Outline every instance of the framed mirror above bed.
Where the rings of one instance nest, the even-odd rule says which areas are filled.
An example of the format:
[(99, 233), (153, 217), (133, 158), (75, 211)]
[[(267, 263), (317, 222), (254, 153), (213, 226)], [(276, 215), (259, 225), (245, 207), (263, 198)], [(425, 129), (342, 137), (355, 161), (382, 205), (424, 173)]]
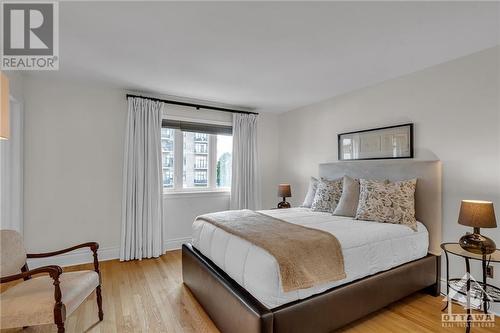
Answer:
[(413, 141), (413, 123), (376, 128), (349, 132), (338, 134), (338, 160), (362, 160), (385, 159), (401, 159), (414, 157)]

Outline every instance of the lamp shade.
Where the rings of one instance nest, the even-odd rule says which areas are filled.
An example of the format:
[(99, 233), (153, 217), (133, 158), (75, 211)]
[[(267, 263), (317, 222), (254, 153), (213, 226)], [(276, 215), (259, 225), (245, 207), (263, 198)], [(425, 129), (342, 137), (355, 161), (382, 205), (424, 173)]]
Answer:
[(462, 200), (460, 210), (458, 221), (458, 223), (465, 226), (481, 228), (494, 228), (497, 226), (493, 204), (494, 203), (486, 201), (468, 200)]
[(278, 190), (278, 197), (291, 197), (291, 188), (289, 184), (280, 184)]
[(0, 72), (0, 139), (8, 139), (10, 135), (9, 114), (9, 83), (8, 78), (3, 74), (5, 73)]

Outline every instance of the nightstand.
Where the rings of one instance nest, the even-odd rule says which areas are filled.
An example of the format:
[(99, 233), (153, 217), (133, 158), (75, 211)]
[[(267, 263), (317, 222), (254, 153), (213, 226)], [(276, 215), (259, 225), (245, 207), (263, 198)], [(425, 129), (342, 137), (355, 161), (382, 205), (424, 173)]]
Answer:
[[(457, 243), (444, 243), (440, 245), (445, 254), (446, 262), (446, 294), (448, 301), (446, 305), (442, 310), (443, 312), (448, 307), (449, 301), (454, 299), (450, 295), (450, 289), (454, 292), (466, 297), (467, 301), (467, 319), (466, 332), (470, 332), (471, 324), (470, 294), (479, 295), (479, 299), (482, 299), (482, 304), (483, 312), (487, 315), (490, 302), (500, 302), (500, 288), (489, 284), (487, 284), (487, 275), (486, 271), (487, 267), (490, 263), (496, 263), (500, 262), (500, 250), (498, 249), (493, 253), (485, 255), (481, 255), (466, 251)], [(466, 272), (469, 277), (466, 282), (459, 278), (454, 278), (450, 279), (449, 274), (449, 262), (448, 255), (450, 254), (465, 258), (465, 264)], [(482, 282), (478, 281), (473, 285), (471, 284), (470, 273), (470, 260), (477, 260), (482, 262)]]

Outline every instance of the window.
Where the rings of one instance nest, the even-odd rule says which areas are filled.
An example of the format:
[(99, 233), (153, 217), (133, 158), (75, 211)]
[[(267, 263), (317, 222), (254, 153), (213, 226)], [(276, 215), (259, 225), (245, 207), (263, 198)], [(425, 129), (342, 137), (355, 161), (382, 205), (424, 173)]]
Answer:
[(208, 134), (188, 132), (183, 132), (183, 188), (204, 187), (208, 187), (208, 144)]
[(163, 169), (163, 186), (167, 188), (172, 188), (173, 186), (173, 170)]
[(231, 188), (232, 157), (232, 136), (224, 135), (217, 135), (217, 148), (216, 181), (216, 186), (220, 188)]
[(206, 143), (202, 143), (198, 142), (195, 141), (194, 148), (194, 152), (197, 154), (207, 154), (208, 152), (208, 140)]
[[(190, 191), (224, 189), (229, 189), (231, 185), (232, 151), (232, 137), (230, 127), (217, 125), (217, 127), (206, 124), (200, 125), (201, 127), (189, 123), (190, 127), (184, 131), (182, 127), (186, 123), (170, 121), (166, 124), (164, 119), (161, 139), (162, 151), (163, 175), (163, 185), (166, 190), (183, 191)], [(192, 131), (195, 129), (203, 130), (209, 133)]]
[(194, 133), (194, 141), (197, 142), (208, 142), (208, 134), (200, 133)]
[(163, 186), (166, 188), (174, 188), (174, 148), (175, 136), (174, 138), (175, 131), (174, 129), (162, 128), (161, 133), (162, 160), (163, 176)]
[(195, 164), (194, 168), (197, 169), (207, 169), (208, 167), (208, 163), (207, 156), (199, 155), (195, 155)]
[(193, 181), (194, 186), (205, 186), (205, 188), (208, 184), (208, 175), (206, 170), (204, 171), (195, 171), (194, 174), (194, 183)]

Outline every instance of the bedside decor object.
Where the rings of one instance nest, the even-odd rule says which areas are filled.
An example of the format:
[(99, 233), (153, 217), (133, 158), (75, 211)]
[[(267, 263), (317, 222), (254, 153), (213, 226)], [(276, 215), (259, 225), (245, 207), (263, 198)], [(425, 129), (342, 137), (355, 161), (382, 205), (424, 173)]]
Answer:
[[(491, 303), (500, 303), (500, 288), (488, 283), (487, 282), (487, 267), (494, 263), (500, 263), (500, 250), (496, 250), (487, 255), (483, 254), (476, 254), (465, 250), (457, 243), (442, 243), (441, 248), (444, 252), (446, 260), (446, 297), (447, 301), (445, 306), (441, 311), (446, 310), (450, 305), (452, 300), (466, 306), (467, 314), (467, 320), (464, 332), (468, 333), (471, 331), (472, 323), (471, 308), (473, 307), (471, 303), (476, 303), (477, 310), (482, 310), (484, 314), (488, 314)], [(452, 255), (465, 258), (465, 265), (466, 277), (470, 276), (471, 260), (481, 262), (482, 270), (482, 280), (478, 280), (459, 278), (450, 278), (450, 261), (447, 255)], [(464, 299), (469, 303), (463, 304)]]
[(384, 159), (414, 158), (413, 139), (413, 123), (405, 124), (344, 133), (338, 134), (338, 160), (361, 160)]
[(1, 92), (0, 101), (0, 139), (9, 139), (10, 134), (9, 115), (9, 81), (7, 77), (6, 77), (4, 73), (0, 72), (0, 94)]
[(285, 198), (293, 196), (291, 194), (291, 188), (289, 184), (279, 184), (278, 192), (278, 196), (283, 198), (283, 201), (279, 203), (278, 202), (277, 208), (289, 208), (291, 207), (290, 203), (285, 200), (287, 199)]
[(496, 249), (495, 242), (491, 239), (480, 234), (480, 228), (495, 228), (497, 227), (493, 203), (488, 201), (468, 200), (463, 200), (461, 204), (458, 222), (461, 225), (473, 227), (473, 234), (468, 233), (460, 238), (459, 244), (464, 249), (470, 252), (478, 254), (492, 254)]
[[(465, 328), (467, 333), (471, 332), (472, 323), (471, 308), (473, 307), (471, 303), (475, 303), (481, 307), (477, 310), (482, 310), (484, 314), (488, 314), (491, 303), (500, 303), (500, 288), (488, 283), (487, 282), (487, 267), (494, 263), (500, 263), (500, 250), (495, 250), (491, 253), (487, 255), (483, 254), (476, 254), (465, 250), (457, 243), (443, 243), (440, 248), (444, 251), (446, 262), (446, 294), (447, 301), (445, 306), (441, 311), (446, 310), (450, 305), (452, 300), (463, 304), (464, 297), (466, 301), (467, 319)], [(450, 264), (449, 255), (460, 257), (465, 259), (465, 264), (466, 276), (470, 276), (471, 270), (471, 261), (481, 262), (482, 270), (482, 280), (478, 280), (459, 278), (450, 278)]]

